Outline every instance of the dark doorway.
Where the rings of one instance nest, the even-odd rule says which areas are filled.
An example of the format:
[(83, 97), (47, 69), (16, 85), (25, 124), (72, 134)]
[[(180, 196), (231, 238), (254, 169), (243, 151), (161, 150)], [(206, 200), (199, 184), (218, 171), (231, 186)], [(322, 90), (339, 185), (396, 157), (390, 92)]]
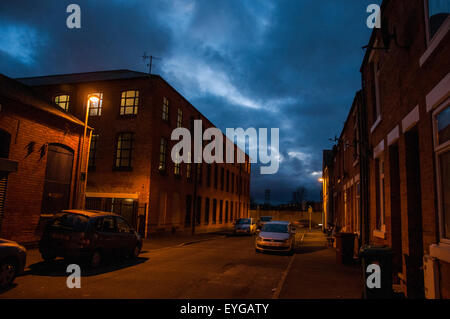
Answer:
[(402, 272), (403, 267), (402, 254), (402, 239), (401, 216), (401, 208), (400, 185), (399, 158), (398, 144), (394, 144), (389, 147), (390, 188), (391, 218), (391, 226), (392, 248), (394, 252), (393, 263), (393, 272), (395, 282), (398, 279), (397, 274)]
[(42, 213), (47, 214), (54, 214), (59, 212), (64, 209), (69, 209), (70, 187), (72, 175), (74, 152), (66, 146), (57, 144), (50, 144), (48, 147), (48, 151), (46, 169), (46, 174), (44, 184), (44, 188), (42, 206)]
[(419, 140), (417, 126), (405, 134), (406, 160), (407, 194), (408, 231), (409, 254), (405, 256), (405, 262), (407, 270), (407, 294), (409, 298), (424, 298), (424, 280), (422, 267), (423, 265), (423, 242), (422, 223), (421, 200), (420, 173)]

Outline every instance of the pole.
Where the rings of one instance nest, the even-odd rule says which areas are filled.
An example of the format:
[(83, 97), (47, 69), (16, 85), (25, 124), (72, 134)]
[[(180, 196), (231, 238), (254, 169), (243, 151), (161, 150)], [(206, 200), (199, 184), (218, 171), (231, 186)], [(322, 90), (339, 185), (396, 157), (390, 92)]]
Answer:
[[(81, 198), (82, 189), (82, 185), (85, 185), (84, 180), (82, 184), (81, 178), (83, 174), (83, 169), (84, 155), (83, 157), (84, 150), (85, 138), (87, 131), (88, 116), (89, 114), (90, 99), (88, 98), (85, 115), (84, 127), (84, 131), (82, 139), (81, 152), (79, 155), (81, 159), (80, 162), (80, 168), (79, 173), (80, 171), (79, 180), (79, 190), (78, 195), (79, 197), (77, 206), (82, 209), (83, 209), (84, 205), (84, 202), (82, 196)], [(86, 178), (86, 173), (85, 175), (85, 180)]]

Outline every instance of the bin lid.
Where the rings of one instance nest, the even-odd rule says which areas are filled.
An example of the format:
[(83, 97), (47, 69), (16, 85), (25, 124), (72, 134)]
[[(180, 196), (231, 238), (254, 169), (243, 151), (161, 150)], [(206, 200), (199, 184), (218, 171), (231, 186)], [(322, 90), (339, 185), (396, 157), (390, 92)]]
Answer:
[(362, 246), (360, 250), (360, 256), (379, 255), (393, 254), (393, 249), (387, 246), (379, 246), (365, 245), (367, 246)]

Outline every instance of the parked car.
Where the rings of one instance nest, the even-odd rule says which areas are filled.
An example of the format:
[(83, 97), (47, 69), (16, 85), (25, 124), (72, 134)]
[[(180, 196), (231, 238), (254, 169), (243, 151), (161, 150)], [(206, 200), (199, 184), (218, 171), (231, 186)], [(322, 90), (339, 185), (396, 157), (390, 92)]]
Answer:
[(105, 257), (132, 257), (136, 258), (140, 253), (142, 246), (142, 240), (139, 234), (129, 225), (127, 221), (120, 216), (112, 213), (96, 211), (70, 210), (66, 210), (59, 214), (49, 221), (45, 228), (44, 232), (39, 244), (39, 250), (42, 256), (45, 261), (53, 261), (56, 257), (73, 258), (80, 259), (88, 262), (89, 265), (94, 268), (100, 265)]
[(16, 277), (23, 272), (26, 262), (26, 249), (22, 246), (16, 242), (0, 238), (0, 289), (5, 288), (11, 285)]
[(238, 218), (234, 224), (234, 229), (233, 233), (236, 235), (237, 234), (254, 234), (256, 231), (256, 222), (254, 218)]
[(256, 252), (271, 251), (283, 251), (292, 254), (295, 248), (295, 229), (290, 222), (286, 221), (271, 221), (264, 224), (262, 228), (259, 232), (255, 240), (255, 248)]
[(269, 222), (273, 220), (272, 216), (261, 216), (259, 220), (257, 225), (257, 229), (261, 229), (263, 225), (267, 222)]

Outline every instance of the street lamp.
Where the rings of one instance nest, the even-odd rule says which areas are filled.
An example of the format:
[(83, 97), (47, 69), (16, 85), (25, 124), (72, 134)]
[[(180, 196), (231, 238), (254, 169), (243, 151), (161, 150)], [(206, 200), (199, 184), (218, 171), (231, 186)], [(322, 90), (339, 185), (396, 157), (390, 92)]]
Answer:
[[(79, 170), (80, 173), (79, 178), (79, 194), (80, 198), (79, 207), (84, 210), (85, 202), (81, 196), (81, 190), (82, 180), (84, 183), (84, 189), (86, 189), (87, 175), (87, 168), (89, 157), (89, 152), (92, 134), (92, 130), (90, 133), (89, 140), (89, 144), (87, 149), (86, 156), (87, 157), (83, 156), (84, 152), (85, 139), (87, 131), (90, 103), (97, 103), (100, 101), (100, 97), (96, 94), (89, 94), (87, 99), (85, 116), (84, 127), (84, 131), (83, 135), (80, 156), (81, 160), (79, 161), (80, 165)], [(83, 172), (83, 168), (84, 167), (85, 171)], [(84, 161), (85, 165), (83, 166)]]

